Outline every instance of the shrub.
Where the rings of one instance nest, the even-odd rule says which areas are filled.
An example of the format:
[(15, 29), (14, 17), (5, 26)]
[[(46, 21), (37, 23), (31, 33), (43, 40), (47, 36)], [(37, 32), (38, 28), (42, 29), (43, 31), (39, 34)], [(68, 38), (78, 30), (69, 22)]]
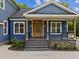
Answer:
[(54, 46), (54, 48), (57, 49), (65, 50), (68, 49), (76, 49), (74, 45), (72, 45), (69, 43), (63, 42), (65, 43), (60, 43), (58, 44), (57, 42)]
[(15, 36), (12, 40), (12, 46), (15, 47), (22, 47), (23, 45), (21, 42), (16, 39), (16, 38)]

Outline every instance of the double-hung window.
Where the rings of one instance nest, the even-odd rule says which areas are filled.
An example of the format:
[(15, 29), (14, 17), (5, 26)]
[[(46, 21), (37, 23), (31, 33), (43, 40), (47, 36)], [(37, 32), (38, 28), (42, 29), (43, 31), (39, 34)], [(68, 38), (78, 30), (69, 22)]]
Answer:
[(14, 22), (14, 34), (25, 34), (25, 22)]
[(4, 35), (7, 35), (8, 33), (8, 21), (4, 21), (4, 24), (3, 29)]
[(51, 34), (61, 34), (62, 30), (62, 23), (60, 22), (51, 22), (51, 27), (50, 28)]
[(0, 8), (4, 9), (5, 7), (5, 0), (0, 0)]

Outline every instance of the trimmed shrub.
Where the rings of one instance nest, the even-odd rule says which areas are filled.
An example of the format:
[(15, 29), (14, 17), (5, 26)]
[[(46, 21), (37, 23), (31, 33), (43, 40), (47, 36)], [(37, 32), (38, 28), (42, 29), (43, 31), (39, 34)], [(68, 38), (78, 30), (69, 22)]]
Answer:
[(20, 41), (19, 42), (16, 38), (15, 36), (12, 40), (12, 46), (15, 47), (23, 47), (23, 45)]

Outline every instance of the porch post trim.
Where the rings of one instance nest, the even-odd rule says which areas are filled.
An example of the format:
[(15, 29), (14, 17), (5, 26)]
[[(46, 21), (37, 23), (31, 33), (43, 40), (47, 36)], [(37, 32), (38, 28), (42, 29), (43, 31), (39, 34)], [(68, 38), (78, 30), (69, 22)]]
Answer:
[(47, 40), (49, 40), (49, 21), (47, 19)]
[(28, 30), (28, 17), (26, 17), (26, 40), (28, 40), (28, 33), (29, 35)]
[(76, 16), (74, 19), (74, 39), (76, 39)]

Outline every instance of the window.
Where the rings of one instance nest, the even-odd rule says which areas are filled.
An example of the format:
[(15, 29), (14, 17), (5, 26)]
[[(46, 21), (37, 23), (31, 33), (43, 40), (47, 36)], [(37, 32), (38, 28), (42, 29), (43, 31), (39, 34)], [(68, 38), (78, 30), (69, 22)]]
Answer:
[(50, 26), (51, 30), (51, 34), (61, 34), (62, 28), (62, 23), (60, 22), (51, 22), (51, 28)]
[(4, 35), (7, 35), (8, 33), (8, 22), (6, 21), (4, 21), (4, 25), (3, 29)]
[(25, 23), (23, 22), (14, 22), (14, 34), (25, 34)]
[(4, 9), (5, 5), (5, 0), (0, 0), (0, 8)]

